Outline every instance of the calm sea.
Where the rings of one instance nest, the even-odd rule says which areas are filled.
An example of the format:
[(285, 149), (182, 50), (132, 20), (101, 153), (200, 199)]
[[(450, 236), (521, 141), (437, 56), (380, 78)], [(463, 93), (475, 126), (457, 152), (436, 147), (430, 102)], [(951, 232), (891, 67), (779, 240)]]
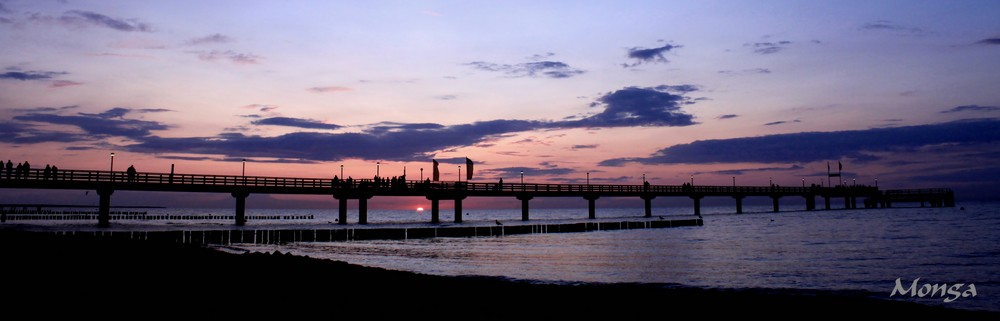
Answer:
[[(249, 245), (240, 247), (255, 251), (278, 251), (369, 266), (442, 275), (481, 275), (550, 282), (620, 282), (665, 283), (683, 286), (723, 288), (776, 288), (862, 291), (871, 296), (888, 298), (898, 277), (907, 288), (918, 277), (921, 284), (974, 284), (978, 295), (944, 303), (942, 297), (906, 299), (932, 305), (1000, 311), (1000, 203), (964, 203), (954, 208), (895, 208), (891, 209), (769, 212), (770, 207), (746, 206), (747, 214), (736, 215), (732, 206), (703, 208), (705, 226), (661, 229), (484, 237), (304, 243), (277, 246)], [(326, 225), (334, 221), (336, 210), (276, 210), (248, 209), (248, 215), (314, 215), (312, 220), (252, 220), (247, 227), (274, 225)], [(368, 227), (397, 224), (428, 225), (430, 212), (370, 210)], [(186, 229), (232, 227), (228, 220), (112, 221), (116, 228), (148, 228), (160, 225)], [(515, 224), (520, 218), (520, 210), (468, 210), (465, 224), (492, 224), (495, 219)], [(586, 208), (580, 209), (532, 209), (533, 222), (554, 219), (586, 221)], [(148, 214), (197, 215), (232, 215), (232, 209), (150, 209)], [(642, 209), (598, 209), (598, 218), (623, 217), (642, 219)], [(690, 218), (691, 207), (657, 208), (655, 215), (670, 218)], [(36, 221), (31, 224), (93, 226), (93, 222)], [(452, 211), (442, 210), (442, 222), (450, 222)], [(357, 222), (356, 211), (351, 211), (350, 222)]]
[[(483, 275), (552, 282), (625, 282), (668, 283), (686, 286), (728, 288), (777, 288), (868, 291), (873, 296), (888, 297), (899, 277), (906, 288), (918, 277), (921, 284), (974, 284), (978, 296), (962, 298), (946, 304), (941, 297), (909, 299), (921, 303), (967, 309), (1000, 310), (1000, 226), (1000, 203), (967, 203), (955, 208), (907, 208), (768, 213), (768, 207), (748, 207), (757, 213), (735, 215), (731, 207), (707, 208), (703, 227), (487, 237), (364, 241), (328, 243), (302, 243), (283, 246), (245, 246), (249, 250), (290, 252), (311, 257), (344, 261), (361, 265), (442, 275)], [(540, 210), (533, 211), (533, 217), (562, 217), (579, 219), (585, 210)], [(474, 212), (478, 219), (519, 219), (519, 210)], [(413, 212), (371, 213), (373, 221), (413, 220)], [(599, 216), (641, 216), (641, 209), (600, 209)], [(675, 212), (690, 212), (689, 207)]]

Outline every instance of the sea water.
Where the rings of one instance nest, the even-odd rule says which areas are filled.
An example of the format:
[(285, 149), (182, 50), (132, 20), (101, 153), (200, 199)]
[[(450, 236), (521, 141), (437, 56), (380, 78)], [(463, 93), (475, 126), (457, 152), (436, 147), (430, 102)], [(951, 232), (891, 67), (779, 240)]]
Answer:
[[(920, 208), (800, 210), (772, 213), (769, 206), (745, 206), (746, 214), (733, 214), (733, 206), (703, 207), (704, 225), (695, 227), (552, 234), (398, 240), (380, 240), (274, 245), (238, 245), (251, 251), (278, 251), (369, 266), (439, 275), (471, 275), (496, 276), (540, 282), (620, 282), (661, 283), (681, 286), (748, 289), (767, 288), (858, 291), (870, 296), (958, 308), (1000, 311), (1000, 218), (1000, 203), (966, 203), (954, 208)], [(251, 220), (245, 228), (292, 228), (296, 226), (335, 227), (336, 209), (296, 210), (268, 209), (246, 209), (249, 216), (299, 216), (312, 215), (312, 219)], [(453, 210), (441, 210), (441, 224), (430, 224), (430, 211), (425, 212), (370, 209), (367, 228), (401, 224), (414, 227), (451, 225)], [(919, 286), (964, 284), (963, 291), (973, 283), (977, 296), (962, 297), (946, 303), (941, 295), (889, 297), (899, 278), (906, 288), (919, 277)], [(233, 228), (230, 220), (174, 220), (154, 221), (112, 220), (115, 229), (200, 229)], [(464, 217), (466, 225), (503, 223), (516, 224), (520, 219), (520, 209), (488, 210), (468, 208)], [(538, 209), (532, 209), (532, 223), (553, 220), (586, 221), (586, 209)], [(120, 209), (124, 211), (148, 211), (147, 215), (232, 215), (232, 209)], [(643, 220), (641, 208), (598, 208), (598, 218)], [(690, 207), (655, 208), (654, 218), (683, 219), (692, 217)], [(87, 228), (93, 228), (94, 222), (34, 221), (29, 224)], [(351, 209), (348, 226), (358, 227), (356, 211)]]
[[(958, 308), (1000, 311), (1000, 227), (1000, 203), (975, 203), (953, 208), (898, 208), (861, 210), (802, 211), (771, 213), (764, 207), (746, 209), (757, 213), (731, 214), (732, 208), (704, 208), (704, 226), (660, 229), (606, 231), (585, 233), (541, 234), (484, 237), (354, 241), (326, 243), (301, 243), (276, 246), (243, 246), (254, 251), (278, 251), (369, 266), (439, 275), (481, 275), (550, 282), (619, 282), (664, 283), (686, 286), (722, 288), (774, 288), (863, 291), (866, 295)], [(947, 302), (939, 295), (889, 297), (898, 277), (907, 288), (918, 277), (920, 284), (963, 284), (963, 291), (973, 284), (978, 294)], [(641, 216), (641, 209), (601, 209), (603, 215)], [(548, 216), (580, 218), (581, 209), (563, 211), (549, 210)], [(481, 218), (514, 217), (517, 213), (480, 213)], [(686, 218), (691, 216), (675, 215), (666, 218)]]

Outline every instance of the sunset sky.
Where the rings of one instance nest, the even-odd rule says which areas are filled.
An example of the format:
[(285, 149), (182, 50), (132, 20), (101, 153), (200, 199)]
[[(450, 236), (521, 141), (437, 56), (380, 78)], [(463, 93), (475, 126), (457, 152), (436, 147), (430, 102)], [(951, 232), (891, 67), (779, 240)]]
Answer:
[[(0, 1), (0, 158), (16, 163), (27, 160), (36, 168), (55, 163), (62, 169), (108, 169), (110, 152), (116, 152), (116, 171), (134, 164), (139, 171), (168, 172), (172, 163), (181, 173), (240, 174), (241, 159), (248, 158), (247, 175), (333, 177), (343, 164), (346, 176), (372, 178), (378, 161), (383, 176), (401, 175), (405, 165), (409, 179), (429, 176), (431, 159), (441, 160), (444, 180), (457, 180), (459, 161), (469, 157), (477, 163), (474, 181), (516, 180), (523, 169), (526, 182), (583, 183), (589, 171), (592, 184), (640, 184), (643, 173), (652, 184), (730, 185), (768, 185), (769, 178), (779, 185), (825, 184), (827, 162), (844, 164), (844, 178), (885, 188), (952, 187), (961, 199), (997, 199), (1000, 187), (1000, 1), (988, 1), (80, 1)], [(29, 191), (1, 191), (5, 202), (50, 201), (60, 195)]]

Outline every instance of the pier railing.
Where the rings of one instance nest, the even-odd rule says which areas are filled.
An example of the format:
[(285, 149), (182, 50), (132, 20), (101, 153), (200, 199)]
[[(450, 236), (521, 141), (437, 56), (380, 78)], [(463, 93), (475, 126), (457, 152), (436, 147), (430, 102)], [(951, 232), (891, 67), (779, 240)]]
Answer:
[[(5, 170), (0, 172), (0, 180), (20, 180), (62, 182), (97, 182), (143, 184), (161, 184), (199, 186), (210, 186), (298, 188), (359, 189), (390, 190), (433, 190), (479, 192), (530, 192), (605, 193), (702, 194), (816, 194), (826, 191), (878, 192), (877, 188), (869, 186), (839, 186), (833, 187), (807, 186), (803, 187), (767, 186), (711, 186), (689, 185), (636, 185), (614, 184), (556, 184), (534, 183), (498, 183), (444, 181), (440, 182), (409, 180), (405, 181), (382, 178), (375, 179), (309, 178), (229, 175), (190, 174), (170, 173), (140, 172), (130, 175), (124, 171), (77, 170), (60, 170), (53, 172), (47, 172), (41, 169), (31, 169), (25, 173), (17, 174)], [(916, 192), (925, 190), (911, 190)]]

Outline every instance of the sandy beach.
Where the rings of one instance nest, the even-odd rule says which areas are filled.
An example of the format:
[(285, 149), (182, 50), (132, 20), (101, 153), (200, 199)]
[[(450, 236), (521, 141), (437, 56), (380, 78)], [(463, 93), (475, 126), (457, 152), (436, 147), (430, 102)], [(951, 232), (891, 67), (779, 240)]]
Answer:
[(843, 317), (874, 316), (964, 319), (995, 319), (998, 314), (933, 307), (913, 303), (869, 298), (859, 293), (766, 289), (742, 290), (701, 289), (657, 284), (546, 284), (492, 277), (444, 277), (358, 266), (345, 263), (277, 253), (234, 253), (190, 245), (5, 231), (0, 231), (0, 253), (3, 259), (3, 300), (7, 310), (80, 316), (116, 314), (126, 316), (189, 314), (228, 316), (259, 316), (263, 313), (332, 315), (399, 316), (424, 316), (487, 319), (525, 316), (665, 319), (682, 310), (708, 316), (743, 316), (754, 315), (795, 317), (826, 316)]

